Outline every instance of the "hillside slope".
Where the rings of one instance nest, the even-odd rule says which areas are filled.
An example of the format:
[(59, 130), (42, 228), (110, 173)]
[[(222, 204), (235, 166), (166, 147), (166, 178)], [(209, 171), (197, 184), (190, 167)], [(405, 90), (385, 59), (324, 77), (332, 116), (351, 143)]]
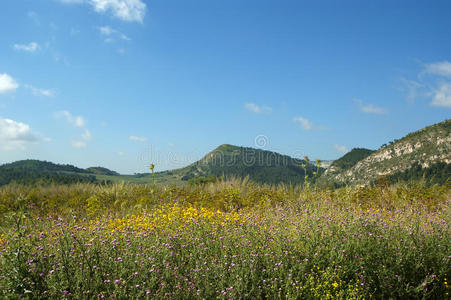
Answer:
[(98, 166), (99, 167), (91, 167), (86, 169), (87, 172), (90, 173), (97, 175), (104, 175), (115, 176), (119, 176), (120, 174), (116, 172), (106, 168)]
[(427, 168), (435, 163), (442, 162), (447, 164), (451, 163), (451, 120), (447, 120), (440, 123), (430, 126), (409, 134), (401, 139), (389, 144), (365, 157), (349, 168), (340, 169), (331, 167), (326, 170), (319, 180), (322, 182), (344, 184), (368, 184), (375, 181), (378, 177), (383, 176), (390, 175), (408, 170), (415, 166), (419, 165), (423, 168)]
[[(306, 163), (304, 160), (294, 158), (274, 152), (225, 144), (220, 146), (206, 155), (200, 160), (184, 168), (168, 171), (156, 173), (155, 178), (157, 182), (161, 182), (165, 178), (173, 182), (179, 180), (186, 181), (196, 177), (206, 177), (212, 175), (219, 177), (223, 175), (228, 176), (244, 177), (249, 176), (249, 179), (261, 183), (275, 184), (280, 183), (302, 183), (304, 180), (304, 170), (301, 166)], [(312, 178), (317, 168), (311, 164), (307, 164), (307, 176)], [(324, 169), (319, 169), (320, 172)]]
[(0, 186), (13, 182), (22, 184), (47, 183), (67, 184), (81, 182), (87, 182), (96, 183), (97, 179), (94, 175), (90, 175), (86, 170), (70, 165), (55, 164), (50, 162), (35, 160), (22, 160), (0, 166)]

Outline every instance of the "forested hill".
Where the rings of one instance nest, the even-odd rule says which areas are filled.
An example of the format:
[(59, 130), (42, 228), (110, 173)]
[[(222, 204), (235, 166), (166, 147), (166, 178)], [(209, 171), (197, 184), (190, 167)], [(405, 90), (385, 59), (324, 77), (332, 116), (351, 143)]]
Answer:
[(31, 160), (24, 160), (6, 164), (0, 166), (0, 185), (4, 185), (13, 182), (21, 184), (48, 183), (66, 184), (80, 182), (89, 182), (96, 183), (98, 182), (95, 176), (89, 174), (89, 171), (71, 165), (63, 164), (55, 164), (47, 161)]
[(334, 161), (329, 168), (329, 172), (333, 172), (333, 170), (346, 170), (351, 168), (361, 160), (372, 154), (375, 151), (373, 150), (362, 148), (354, 148), (342, 157)]
[(33, 160), (22, 160), (11, 163), (1, 165), (0, 168), (4, 169), (25, 170), (31, 171), (48, 172), (64, 172), (85, 173), (90, 173), (87, 170), (80, 168), (67, 164), (57, 164), (50, 162), (37, 160)]
[[(337, 185), (352, 184), (370, 184), (382, 176), (388, 178), (393, 182), (400, 180), (413, 180), (422, 177), (428, 182), (432, 175), (435, 178), (430, 182), (442, 183), (447, 182), (451, 176), (449, 166), (451, 162), (451, 120), (444, 120), (446, 121), (429, 126), (417, 131), (408, 134), (402, 138), (385, 144), (378, 150), (370, 153), (369, 150), (361, 149), (357, 151), (355, 149), (337, 161), (323, 173), (319, 182)], [(362, 158), (356, 162), (358, 158), (357, 154), (362, 155)], [(348, 155), (356, 158), (350, 160)]]
[(104, 175), (115, 176), (119, 176), (120, 174), (116, 172), (103, 167), (99, 167), (101, 166), (97, 167), (91, 167), (86, 169), (87, 172), (90, 173), (98, 175)]
[(204, 177), (213, 175), (218, 177), (223, 175), (228, 176), (244, 177), (248, 176), (252, 180), (261, 183), (267, 183), (271, 184), (286, 183), (298, 184), (303, 182), (305, 178), (305, 171), (303, 167), (305, 165), (307, 172), (307, 177), (313, 180), (315, 172), (321, 173), (324, 170), (315, 166), (301, 159), (297, 159), (274, 152), (251, 148), (225, 144), (220, 146), (205, 156), (199, 161), (192, 164), (187, 167), (175, 171), (183, 174), (181, 180), (188, 180), (200, 176)]

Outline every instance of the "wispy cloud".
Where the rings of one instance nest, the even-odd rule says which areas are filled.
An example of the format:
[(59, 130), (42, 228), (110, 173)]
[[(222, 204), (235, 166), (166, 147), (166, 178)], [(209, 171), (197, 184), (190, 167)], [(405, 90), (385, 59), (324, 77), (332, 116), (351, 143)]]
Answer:
[(88, 143), (88, 142), (92, 140), (92, 135), (90, 131), (85, 127), (85, 119), (81, 116), (75, 116), (68, 111), (66, 110), (62, 110), (64, 111), (59, 111), (54, 114), (56, 118), (65, 118), (67, 122), (76, 127), (81, 128), (82, 128), (83, 131), (77, 139), (72, 139), (70, 143), (72, 147), (77, 148), (86, 148)]
[(402, 80), (407, 91), (407, 99), (412, 102), (417, 98), (424, 98), (430, 100), (429, 104), (433, 107), (451, 108), (451, 62), (447, 61), (438, 61), (440, 62), (435, 62), (423, 64), (421, 70), (418, 75), (418, 81), (403, 79)]
[(54, 114), (56, 118), (65, 118), (67, 121), (69, 123), (76, 127), (82, 127), (85, 125), (85, 121), (83, 117), (81, 116), (76, 116), (72, 115), (69, 111), (65, 110), (63, 111), (59, 111)]
[(449, 77), (451, 77), (451, 62), (445, 61), (440, 61), (442, 62), (437, 62), (426, 64), (425, 65), (423, 73), (426, 73), (434, 75)]
[(434, 95), (431, 104), (430, 102), (431, 106), (440, 107), (444, 107), (451, 108), (451, 82), (445, 82), (440, 84), (438, 88), (434, 91)]
[(300, 124), (302, 129), (306, 131), (317, 130), (324, 130), (327, 128), (325, 127), (320, 125), (316, 125), (314, 124), (309, 120), (305, 118), (300, 116), (301, 117), (297, 117), (293, 118), (293, 121), (296, 123)]
[(426, 85), (420, 82), (414, 80), (410, 80), (403, 77), (401, 77), (400, 80), (402, 84), (401, 91), (407, 93), (406, 97), (409, 102), (414, 102), (417, 98), (421, 97), (425, 97), (427, 96), (427, 92), (425, 91)]
[(29, 44), (14, 44), (12, 48), (18, 51), (23, 51), (32, 53), (37, 51), (40, 47), (38, 43), (34, 42), (30, 42)]
[(361, 112), (368, 114), (379, 114), (379, 115), (383, 114), (387, 114), (387, 110), (383, 108), (378, 107), (372, 104), (367, 104), (363, 102), (363, 101), (359, 99), (355, 99), (354, 101), (358, 106)]
[(92, 138), (91, 132), (87, 129), (83, 132), (78, 140), (73, 140), (71, 143), (72, 146), (76, 148), (86, 148), (87, 144)]
[(135, 141), (142, 142), (146, 142), (147, 140), (147, 138), (143, 137), (133, 136), (133, 135), (129, 137), (130, 140)]
[(299, 123), (303, 129), (308, 131), (313, 129), (313, 125), (308, 119), (301, 117), (295, 117), (294, 120), (294, 122)]
[(131, 39), (123, 33), (119, 31), (108, 26), (103, 26), (98, 28), (101, 35), (107, 37), (103, 40), (106, 42), (113, 42), (117, 39), (128, 41)]
[(10, 92), (14, 92), (19, 86), (19, 84), (9, 75), (5, 73), (1, 74), (0, 75), (0, 94)]
[(9, 119), (3, 118), (0, 117), (0, 149), (8, 151), (15, 150), (24, 150), (27, 145), (39, 143), (42, 139), (40, 136), (32, 131), (29, 125)]
[(333, 146), (335, 150), (343, 154), (347, 153), (349, 151), (348, 147), (344, 146), (345, 145), (336, 144)]
[(142, 23), (145, 16), (146, 10), (146, 5), (143, 1), (139, 0), (58, 0), (62, 3), (69, 4), (87, 4), (91, 6), (96, 12), (101, 13), (107, 13), (112, 15), (124, 21), (133, 22), (137, 22)]
[(37, 88), (33, 86), (29, 85), (25, 85), (26, 88), (30, 90), (31, 90), (32, 94), (36, 96), (53, 97), (55, 94), (54, 90), (50, 89), (43, 89)]
[(35, 25), (39, 26), (40, 24), (40, 23), (37, 13), (33, 11), (28, 11), (27, 14), (28, 18), (30, 18), (35, 24)]
[(268, 106), (261, 106), (254, 103), (245, 103), (244, 106), (246, 109), (253, 113), (258, 114), (267, 114), (272, 112), (272, 108)]

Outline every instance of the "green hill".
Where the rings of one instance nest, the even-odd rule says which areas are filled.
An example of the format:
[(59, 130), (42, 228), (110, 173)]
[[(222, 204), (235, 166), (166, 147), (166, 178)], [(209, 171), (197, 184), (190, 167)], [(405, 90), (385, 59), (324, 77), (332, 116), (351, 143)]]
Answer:
[(91, 167), (86, 169), (87, 172), (92, 174), (101, 175), (117, 176), (121, 175), (120, 174), (116, 172), (103, 167), (99, 167), (101, 166), (97, 167)]
[[(197, 177), (222, 176), (249, 177), (249, 179), (260, 183), (274, 184), (281, 183), (302, 183), (304, 180), (304, 170), (302, 166), (305, 163), (307, 170), (307, 176), (313, 179), (313, 173), (318, 170), (314, 165), (307, 163), (303, 160), (294, 158), (274, 152), (257, 149), (224, 144), (209, 153), (200, 160), (184, 168), (157, 173), (155, 176), (156, 180), (160, 181), (164, 178), (173, 182), (178, 180), (187, 181)], [(319, 172), (323, 171), (322, 167)]]
[(334, 168), (340, 170), (347, 170), (351, 168), (361, 160), (372, 154), (375, 151), (373, 150), (362, 148), (353, 148), (353, 149), (337, 160), (334, 161), (329, 168)]
[[(366, 155), (372, 150), (359, 150), (358, 152), (350, 153), (338, 160), (329, 168), (324, 172), (319, 181), (323, 183), (338, 185), (350, 184), (352, 185), (371, 184), (381, 177), (386, 177), (393, 182), (400, 180), (409, 180), (421, 177), (435, 176), (437, 182), (444, 182), (451, 177), (448, 166), (451, 162), (451, 120), (446, 120), (440, 123), (426, 127), (420, 130), (411, 133), (400, 139), (384, 145), (378, 150)], [(362, 155), (362, 159), (358, 160), (358, 155)], [(347, 157), (349, 155), (353, 158)]]
[(86, 173), (90, 173), (84, 169), (79, 168), (72, 165), (64, 164), (57, 164), (50, 162), (37, 160), (33, 160), (22, 160), (11, 163), (5, 164), (0, 166), (0, 168), (7, 169), (24, 170), (44, 172), (66, 172), (83, 173), (88, 174)]
[(71, 165), (67, 165), (55, 164), (50, 162), (35, 160), (23, 160), (0, 166), (0, 186), (13, 182), (24, 184), (47, 183), (70, 184), (70, 183), (85, 182), (97, 183), (98, 182), (95, 176), (88, 174), (88, 171)]
[(85, 182), (118, 182), (122, 181), (135, 183), (184, 184), (189, 181), (203, 183), (222, 176), (229, 177), (246, 177), (255, 182), (268, 184), (289, 183), (296, 184), (303, 183), (305, 178), (305, 165), (308, 178), (313, 182), (317, 181), (320, 185), (339, 186), (348, 184), (353, 185), (372, 184), (382, 176), (393, 182), (415, 180), (422, 178), (431, 184), (449, 182), (450, 178), (451, 148), (451, 120), (442, 122), (411, 133), (399, 140), (395, 140), (375, 151), (362, 148), (355, 148), (331, 164), (327, 169), (319, 168), (301, 159), (297, 159), (274, 152), (263, 150), (226, 144), (220, 146), (206, 155), (200, 160), (183, 168), (155, 173), (154, 177), (149, 173), (130, 175), (122, 175), (103, 167), (94, 167), (83, 169), (70, 165), (55, 164), (50, 162), (34, 160), (24, 160), (0, 166), (0, 185), (6, 184), (13, 181), (21, 183), (50, 182), (62, 183)]

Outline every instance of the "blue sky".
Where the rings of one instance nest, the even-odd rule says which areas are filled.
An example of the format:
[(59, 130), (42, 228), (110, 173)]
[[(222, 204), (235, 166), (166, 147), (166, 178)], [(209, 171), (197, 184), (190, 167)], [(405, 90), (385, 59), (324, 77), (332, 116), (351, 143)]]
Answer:
[(178, 0), (8, 0), (2, 2), (0, 12), (0, 164), (26, 158), (40, 159), (86, 167), (100, 165), (125, 173), (146, 172), (149, 164), (154, 161), (157, 170), (181, 167), (196, 160), (223, 143), (262, 148), (298, 157), (306, 155), (312, 158), (335, 159), (354, 147), (378, 148), (382, 144), (428, 125), (443, 121), (451, 115), (451, 1), (356, 1)]

